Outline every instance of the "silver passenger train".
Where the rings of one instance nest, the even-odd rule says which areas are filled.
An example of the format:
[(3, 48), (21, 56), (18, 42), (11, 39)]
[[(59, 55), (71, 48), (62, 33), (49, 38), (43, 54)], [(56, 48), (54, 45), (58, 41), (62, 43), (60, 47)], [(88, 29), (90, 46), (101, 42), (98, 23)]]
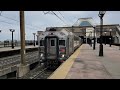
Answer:
[(46, 28), (46, 31), (39, 35), (38, 39), (39, 51), (39, 58), (42, 64), (43, 63), (46, 65), (44, 66), (54, 67), (58, 66), (68, 58), (82, 43), (81, 39), (79, 39), (81, 38), (77, 36), (71, 32), (68, 31), (70, 30), (64, 29), (48, 28)]

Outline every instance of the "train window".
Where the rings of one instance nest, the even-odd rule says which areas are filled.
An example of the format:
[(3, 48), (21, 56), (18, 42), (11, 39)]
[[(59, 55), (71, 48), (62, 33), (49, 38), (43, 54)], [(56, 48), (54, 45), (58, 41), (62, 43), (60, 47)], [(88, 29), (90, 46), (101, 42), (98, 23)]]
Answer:
[(59, 45), (61, 45), (65, 46), (65, 40), (59, 40)]
[(40, 40), (40, 46), (44, 46), (44, 40)]
[(55, 40), (51, 40), (51, 46), (55, 46)]

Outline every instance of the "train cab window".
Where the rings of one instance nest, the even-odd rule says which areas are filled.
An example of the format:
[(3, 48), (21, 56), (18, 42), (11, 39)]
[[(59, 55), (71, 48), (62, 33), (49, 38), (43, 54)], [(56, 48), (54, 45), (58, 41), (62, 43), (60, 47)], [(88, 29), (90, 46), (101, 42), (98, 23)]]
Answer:
[(44, 40), (40, 40), (40, 46), (44, 46)]
[(65, 46), (65, 40), (59, 40), (59, 45)]
[(51, 46), (55, 46), (55, 40), (51, 40)]

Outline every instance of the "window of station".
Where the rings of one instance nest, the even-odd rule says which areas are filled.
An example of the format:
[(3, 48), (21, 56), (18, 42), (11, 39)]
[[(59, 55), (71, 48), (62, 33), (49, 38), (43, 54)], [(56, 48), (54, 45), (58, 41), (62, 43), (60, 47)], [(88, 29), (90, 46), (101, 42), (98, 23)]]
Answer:
[(65, 46), (65, 40), (59, 40), (59, 45)]
[(40, 46), (44, 46), (44, 40), (40, 40)]
[(51, 40), (51, 46), (55, 46), (55, 40)]

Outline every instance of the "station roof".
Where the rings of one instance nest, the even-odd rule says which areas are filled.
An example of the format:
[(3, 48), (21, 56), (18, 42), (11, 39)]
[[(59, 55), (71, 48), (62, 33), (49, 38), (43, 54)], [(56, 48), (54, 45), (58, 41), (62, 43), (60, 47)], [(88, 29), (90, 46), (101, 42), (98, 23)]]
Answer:
[(82, 21), (80, 24), (80, 26), (93, 26), (87, 21)]

